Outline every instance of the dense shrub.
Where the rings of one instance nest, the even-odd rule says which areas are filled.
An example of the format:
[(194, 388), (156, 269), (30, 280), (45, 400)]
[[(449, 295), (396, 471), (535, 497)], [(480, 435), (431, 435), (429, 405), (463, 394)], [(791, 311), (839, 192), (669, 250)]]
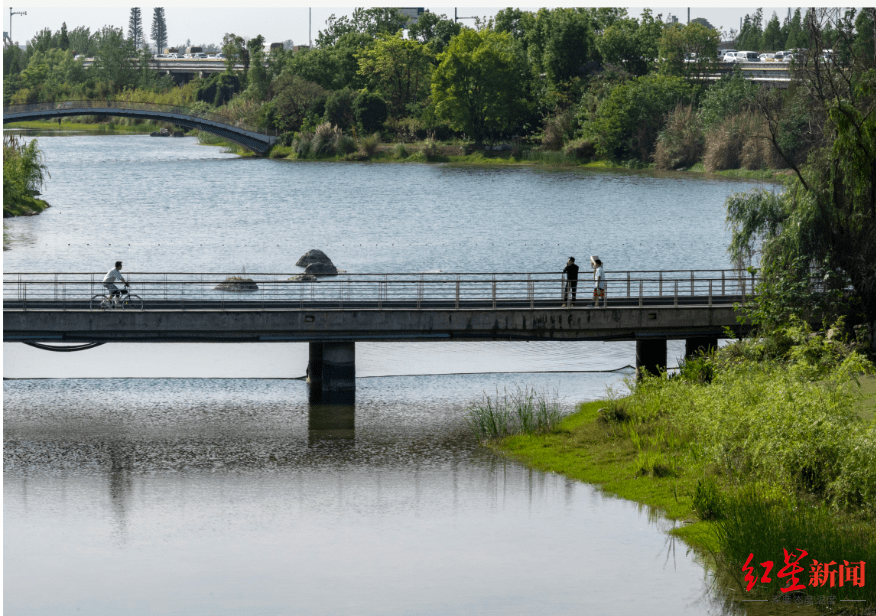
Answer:
[(241, 92), (241, 82), (239, 76), (234, 73), (223, 72), (215, 74), (205, 80), (198, 88), (196, 94), (196, 100), (216, 106), (224, 105), (230, 101), (236, 93)]
[(26, 144), (19, 141), (17, 137), (10, 135), (5, 135), (3, 142), (3, 205), (4, 217), (41, 211), (45, 207), (45, 203), (34, 198), (42, 187), (45, 179), (49, 174), (41, 151), (38, 146), (37, 140), (33, 139)]
[(763, 117), (752, 112), (730, 116), (724, 122), (708, 131), (705, 138), (705, 153), (703, 162), (706, 170), (711, 171), (744, 167), (751, 170), (762, 169), (781, 169), (787, 166), (784, 160), (775, 149), (768, 137), (768, 128)]
[(553, 151), (558, 151), (562, 149), (565, 142), (572, 137), (574, 130), (574, 118), (571, 112), (567, 110), (547, 117), (544, 123), (544, 131), (542, 141), (542, 145), (545, 149)]
[(356, 121), (361, 128), (366, 133), (372, 133), (380, 131), (388, 115), (388, 109), (385, 101), (379, 96), (366, 90), (357, 95), (353, 102), (353, 108)]
[[(325, 112), (325, 108), (328, 92), (315, 83), (306, 80), (298, 76), (284, 73), (271, 85), (269, 91), (275, 94), (273, 101), (273, 114), (271, 121), (274, 127), (284, 132), (300, 131), (307, 117), (322, 118)], [(232, 102), (238, 102), (239, 98)]]
[(684, 105), (679, 103), (673, 111), (669, 113), (666, 127), (659, 134), (654, 155), (655, 166), (659, 169), (675, 169), (681, 167), (688, 167), (698, 162), (702, 155), (704, 148), (704, 139), (696, 111), (692, 105)]
[(374, 155), (380, 142), (380, 136), (376, 133), (360, 138), (360, 143), (359, 143), (362, 153), (369, 157)]
[(353, 105), (354, 95), (352, 91), (348, 88), (344, 88), (330, 94), (325, 102), (325, 107), (324, 120), (344, 130), (348, 130), (353, 127), (355, 120)]
[(574, 157), (583, 160), (588, 160), (593, 158), (596, 153), (596, 148), (592, 141), (585, 139), (576, 139), (571, 141), (563, 148), (563, 152), (565, 155)]
[(666, 114), (677, 105), (688, 101), (691, 94), (691, 86), (683, 78), (660, 75), (647, 75), (614, 87), (606, 99), (600, 103), (593, 120), (582, 127), (582, 136), (593, 141), (600, 156), (621, 160), (635, 157), (643, 161), (650, 159), (658, 134), (665, 122)]

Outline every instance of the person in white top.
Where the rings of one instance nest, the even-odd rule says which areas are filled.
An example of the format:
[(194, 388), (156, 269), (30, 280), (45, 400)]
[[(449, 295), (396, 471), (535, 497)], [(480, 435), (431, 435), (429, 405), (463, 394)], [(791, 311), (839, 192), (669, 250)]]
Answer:
[(590, 258), (592, 267), (594, 268), (594, 285), (593, 297), (594, 301), (593, 305), (598, 308), (600, 298), (603, 298), (603, 305), (605, 305), (605, 292), (606, 286), (604, 269), (601, 261), (598, 256), (591, 256)]
[(114, 268), (109, 271), (103, 278), (103, 284), (106, 289), (110, 291), (110, 296), (117, 296), (129, 293), (124, 289), (119, 289), (113, 282), (120, 281), (124, 283), (126, 288), (129, 286), (121, 274), (122, 265), (122, 261), (117, 261)]

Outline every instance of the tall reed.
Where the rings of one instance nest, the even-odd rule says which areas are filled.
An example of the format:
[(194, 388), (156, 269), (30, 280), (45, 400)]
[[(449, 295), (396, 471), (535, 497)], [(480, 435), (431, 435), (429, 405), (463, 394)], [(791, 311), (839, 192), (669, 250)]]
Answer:
[(541, 434), (549, 432), (557, 425), (562, 418), (561, 404), (557, 392), (550, 392), (526, 386), (516, 386), (516, 390), (509, 392), (506, 388), (501, 395), (497, 389), (494, 397), (484, 393), (481, 399), (470, 404), (467, 409), (467, 422), (480, 441), (495, 439), (517, 434)]

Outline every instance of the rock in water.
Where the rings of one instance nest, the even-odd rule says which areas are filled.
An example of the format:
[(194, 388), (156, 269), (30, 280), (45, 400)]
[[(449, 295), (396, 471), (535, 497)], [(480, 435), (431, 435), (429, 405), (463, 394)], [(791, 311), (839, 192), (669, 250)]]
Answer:
[(303, 274), (301, 275), (293, 276), (288, 279), (289, 281), (298, 282), (319, 282), (318, 278), (314, 275), (310, 274)]
[(318, 275), (329, 276), (338, 274), (337, 268), (332, 263), (316, 262), (308, 265), (305, 270), (305, 275)]
[(228, 277), (225, 281), (218, 284), (214, 289), (224, 291), (240, 293), (245, 293), (257, 291), (259, 287), (252, 279), (248, 278), (236, 277)]
[(297, 266), (306, 267), (314, 263), (322, 263), (330, 265), (333, 265), (331, 260), (323, 251), (316, 249), (312, 249), (300, 257), (296, 264)]

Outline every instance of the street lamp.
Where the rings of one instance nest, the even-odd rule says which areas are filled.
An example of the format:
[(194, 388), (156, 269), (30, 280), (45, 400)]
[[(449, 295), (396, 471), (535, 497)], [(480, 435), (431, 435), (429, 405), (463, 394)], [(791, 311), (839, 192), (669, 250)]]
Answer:
[(26, 11), (14, 12), (13, 11), (12, 7), (10, 7), (10, 12), (9, 33), (8, 32), (10, 41), (12, 41), (12, 28), (11, 30), (12, 16), (15, 15), (27, 15)]

